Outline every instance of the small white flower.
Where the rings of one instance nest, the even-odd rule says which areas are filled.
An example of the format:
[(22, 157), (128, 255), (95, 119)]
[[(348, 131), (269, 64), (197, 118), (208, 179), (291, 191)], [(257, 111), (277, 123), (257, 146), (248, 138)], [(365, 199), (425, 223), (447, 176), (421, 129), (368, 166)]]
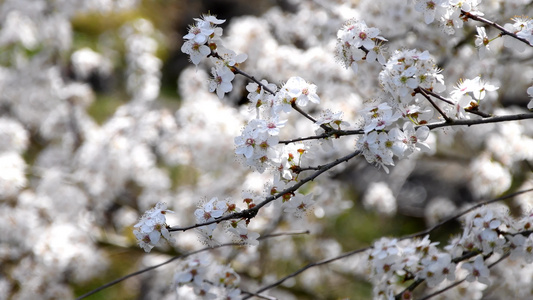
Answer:
[[(533, 97), (533, 90), (533, 86), (527, 89), (527, 92), (530, 97)], [(533, 98), (532, 98), (528, 104), (527, 107), (529, 110), (533, 110)]]
[(159, 244), (161, 240), (161, 235), (166, 240), (170, 242), (173, 241), (166, 226), (166, 219), (165, 214), (174, 212), (166, 209), (166, 203), (162, 202), (158, 202), (155, 207), (144, 213), (139, 222), (134, 225), (135, 230), (133, 232), (137, 239), (140, 247), (144, 249), (146, 252), (150, 252), (151, 249)]
[(309, 101), (319, 104), (320, 100), (316, 92), (317, 86), (313, 84), (306, 82), (303, 78), (299, 77), (292, 77), (283, 85), (282, 89), (288, 94), (291, 99), (291, 103), (294, 102), (299, 106), (306, 106)]
[(486, 31), (484, 27), (480, 27), (478, 26), (476, 27), (478, 35), (476, 35), (476, 37), (475, 44), (478, 49), (480, 58), (484, 58), (489, 51), (490, 53), (490, 50), (489, 45), (490, 41), (486, 33)]
[(424, 13), (424, 19), (426, 24), (429, 24), (433, 22), (436, 16), (438, 9), (445, 4), (446, 1), (440, 0), (417, 0), (415, 6), (415, 10)]
[(214, 33), (214, 29), (209, 26), (209, 23), (205, 22), (197, 22), (197, 24), (189, 27), (189, 29), (188, 34), (183, 37), (184, 39), (188, 40), (192, 40), (197, 43), (200, 44), (205, 44), (207, 41), (210, 34)]
[(302, 218), (304, 214), (308, 213), (310, 209), (313, 205), (314, 201), (312, 198), (312, 194), (304, 195), (298, 193), (288, 201), (283, 203), (284, 208), (284, 212), (292, 214), (298, 218)]
[(469, 274), (465, 279), (469, 282), (478, 281), (486, 285), (490, 285), (490, 281), (489, 276), (490, 276), (490, 272), (488, 268), (484, 263), (483, 255), (477, 255), (473, 263), (464, 263), (461, 267), (469, 272)]
[(211, 52), (210, 48), (207, 46), (203, 44), (197, 42), (193, 40), (189, 40), (184, 43), (181, 48), (182, 52), (189, 55), (190, 59), (193, 64), (198, 65), (201, 61), (202, 59), (207, 57)]
[(229, 93), (233, 88), (231, 81), (235, 78), (235, 74), (229, 69), (224, 67), (222, 68), (214, 68), (213, 66), (212, 71), (213, 78), (209, 79), (209, 91), (213, 93), (216, 89), (216, 93), (221, 100), (225, 93)]

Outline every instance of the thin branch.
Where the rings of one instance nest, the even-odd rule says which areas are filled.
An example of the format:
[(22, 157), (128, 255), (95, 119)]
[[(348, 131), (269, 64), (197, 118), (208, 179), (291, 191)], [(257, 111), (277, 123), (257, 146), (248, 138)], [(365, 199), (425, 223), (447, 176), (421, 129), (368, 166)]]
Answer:
[(492, 117), (493, 115), (478, 110), (478, 107), (474, 107), (476, 108), (468, 108), (464, 109), (465, 111), (470, 113), (473, 114), (478, 115), (485, 118)]
[(253, 296), (257, 297), (261, 299), (273, 300), (277, 300), (277, 298), (273, 297), (266, 296), (255, 293), (254, 293), (247, 291), (241, 290), (241, 293), (244, 294), (248, 295), (248, 297), (252, 297)]
[[(427, 89), (421, 87), (417, 87), (418, 90), (421, 90), (425, 92), (425, 93), (430, 95), (438, 99), (451, 105), (455, 105), (455, 103), (450, 100), (449, 100), (434, 92)], [(416, 92), (416, 89), (415, 90)]]
[[(173, 257), (166, 261), (156, 265), (148, 267), (144, 269), (137, 271), (114, 280), (100, 287), (80, 296), (76, 300), (83, 299), (100, 291), (123, 281), (127, 279), (141, 274), (152, 270), (162, 266), (170, 263), (170, 262), (203, 252), (218, 248), (230, 246), (242, 246), (242, 243), (227, 243), (218, 245), (211, 247), (207, 247), (194, 251)], [(282, 236), (287, 236), (296, 235), (307, 234), (311, 233), (307, 230), (305, 231), (283, 232), (271, 234), (259, 237), (258, 240), (260, 240)], [(245, 292), (251, 295), (261, 297), (257, 293)]]
[(211, 247), (204, 248), (184, 254), (173, 257), (166, 261), (129, 274), (114, 280), (95, 289), (91, 291), (76, 298), (76, 300), (83, 299), (100, 291), (123, 281), (127, 279), (141, 274), (152, 270), (162, 266), (168, 264), (173, 261), (184, 258), (199, 253), (213, 249), (228, 246), (242, 246), (238, 243), (226, 243), (228, 244), (223, 244)]
[(528, 114), (521, 114), (501, 116), (496, 116), (485, 118), (479, 119), (475, 119), (463, 120), (465, 119), (453, 120), (452, 124), (446, 122), (442, 122), (424, 125), (431, 129), (450, 126), (469, 126), (482, 124), (502, 122), (508, 121), (512, 121), (528, 119), (533, 119), (533, 114), (532, 113)]
[[(302, 268), (289, 275), (288, 275), (273, 283), (258, 290), (256, 293), (260, 293), (282, 284), (285, 281), (300, 274), (301, 273), (310, 268), (330, 263), (337, 260), (359, 253), (369, 250), (371, 247), (359, 249), (352, 251), (348, 252), (336, 257), (309, 264)], [(244, 297), (243, 300), (249, 298), (251, 297)]]
[(484, 23), (493, 27), (499, 30), (500, 31), (502, 36), (507, 35), (516, 39), (528, 45), (528, 46), (532, 46), (527, 39), (522, 38), (511, 32), (507, 30), (502, 26), (494, 22), (480, 16), (469, 13), (462, 10), (461, 13), (468, 18), (474, 20)]
[[(305, 112), (293, 102), (292, 104), (291, 102), (291, 107), (305, 117), (310, 120), (314, 123), (318, 122), (311, 116)], [(325, 131), (330, 131), (333, 130), (329, 127), (325, 127), (328, 129)], [(322, 125), (324, 125), (323, 123)]]
[(457, 281), (442, 289), (434, 293), (428, 295), (418, 300), (426, 300), (437, 295), (442, 293), (456, 286), (457, 286), (462, 283), (466, 280), (466, 277), (461, 280)]
[[(451, 101), (434, 92), (424, 88), (418, 87), (417, 89), (423, 90), (426, 93), (438, 99), (451, 105), (456, 105)], [(493, 115), (483, 112), (479, 111), (476, 107), (476, 109), (470, 109), (466, 108), (465, 111), (470, 113), (478, 115), (482, 117), (490, 117)]]
[(464, 211), (446, 219), (435, 225), (425, 230), (409, 235), (403, 237), (398, 240), (410, 239), (418, 237), (422, 237), (426, 235), (447, 223), (452, 221), (472, 211), (485, 205), (504, 200), (508, 199), (513, 198), (524, 193), (533, 192), (533, 188), (529, 189), (520, 191), (493, 199), (481, 202), (465, 210)]
[(261, 236), (256, 240), (261, 240), (276, 237), (283, 236), (302, 235), (310, 234), (310, 231), (308, 230), (304, 230), (306, 231), (300, 231), (286, 232), (274, 233), (267, 235)]
[(430, 103), (443, 117), (446, 121), (446, 123), (450, 123), (449, 124), (453, 123), (453, 120), (449, 117), (447, 115), (429, 96), (425, 91), (425, 90), (420, 88), (416, 88), (414, 91), (423, 95)]
[(253, 76), (250, 75), (246, 73), (240, 69), (236, 67), (232, 67), (232, 71), (236, 74), (242, 75), (243, 76), (256, 83), (260, 86), (266, 91), (273, 95), (275, 95), (275, 92), (273, 91), (264, 84), (258, 80)]
[(279, 143), (284, 144), (288, 144), (297, 142), (301, 141), (317, 139), (323, 139), (328, 138), (333, 136), (333, 137), (337, 138), (343, 136), (353, 135), (364, 134), (364, 130), (358, 129), (360, 130), (337, 130), (333, 129), (331, 130), (323, 133), (319, 135), (314, 136), (310, 136), (301, 138), (297, 138), (289, 140), (280, 140)]
[(311, 166), (307, 167), (300, 167), (295, 170), (298, 172), (300, 172), (312, 170), (317, 170), (320, 168), (318, 167), (314, 167)]

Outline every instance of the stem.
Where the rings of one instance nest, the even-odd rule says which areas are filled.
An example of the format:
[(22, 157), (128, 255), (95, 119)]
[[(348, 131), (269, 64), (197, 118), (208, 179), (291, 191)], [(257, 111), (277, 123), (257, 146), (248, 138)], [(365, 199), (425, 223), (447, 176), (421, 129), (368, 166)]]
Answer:
[(429, 96), (425, 91), (425, 90), (420, 88), (416, 88), (414, 91), (423, 95), (432, 105), (443, 117), (446, 121), (446, 123), (451, 124), (453, 123), (453, 120), (449, 117), (446, 114)]
[(266, 91), (273, 95), (275, 95), (275, 92), (273, 91), (264, 84), (262, 83), (253, 76), (250, 75), (246, 73), (240, 69), (236, 67), (232, 67), (233, 73), (241, 75), (251, 80), (256, 83), (260, 86)]

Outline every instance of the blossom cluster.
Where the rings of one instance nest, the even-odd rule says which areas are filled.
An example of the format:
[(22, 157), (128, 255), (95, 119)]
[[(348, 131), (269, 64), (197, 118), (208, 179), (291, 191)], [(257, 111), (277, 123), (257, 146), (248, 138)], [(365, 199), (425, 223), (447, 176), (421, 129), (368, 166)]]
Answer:
[(455, 30), (463, 27), (464, 21), (462, 17), (462, 12), (470, 13), (476, 15), (484, 15), (479, 10), (479, 5), (482, 0), (469, 0), (465, 1), (449, 0), (415, 0), (415, 10), (423, 13), (425, 23), (428, 24), (432, 23), (436, 18), (444, 27), (445, 32), (449, 34), (455, 33)]
[(196, 24), (190, 27), (188, 34), (184, 36), (185, 42), (182, 44), (181, 52), (188, 54), (192, 63), (198, 65), (204, 59), (210, 56), (212, 61), (216, 66), (211, 68), (212, 77), (209, 81), (209, 88), (210, 92), (216, 91), (217, 95), (222, 99), (225, 93), (229, 93), (233, 87), (232, 82), (235, 77), (232, 67), (235, 67), (246, 60), (247, 54), (241, 54), (237, 55), (234, 51), (225, 48), (221, 45), (220, 40), (223, 30), (218, 26), (226, 21), (218, 19), (214, 16), (204, 14), (203, 18), (195, 18)]
[(470, 114), (466, 114), (465, 109), (476, 109), (479, 107), (480, 101), (486, 97), (487, 92), (497, 91), (498, 87), (483, 81), (480, 76), (478, 76), (472, 79), (465, 79), (460, 81), (451, 93), (451, 99), (455, 106), (448, 106), (444, 109), (451, 115), (459, 119), (465, 119), (470, 118)]
[(511, 260), (523, 260), (527, 263), (533, 263), (533, 236), (530, 232), (533, 221), (533, 216), (529, 215), (516, 219), (510, 217), (507, 209), (503, 206), (490, 207), (484, 206), (467, 214), (464, 218), (464, 227), (462, 235), (454, 238), (443, 248), (438, 247), (439, 242), (431, 242), (428, 235), (422, 239), (402, 240), (383, 238), (376, 241), (368, 255), (372, 274), (371, 279), (374, 284), (374, 294), (376, 299), (387, 299), (396, 294), (403, 293), (403, 298), (410, 299), (410, 293), (403, 285), (404, 281), (422, 279), (429, 288), (442, 287), (447, 280), (450, 284), (458, 278), (471, 282), (477, 281), (485, 285), (491, 284), (489, 265), (495, 260), (489, 257), (500, 258), (504, 255), (510, 255)]
[(158, 202), (155, 207), (145, 212), (138, 222), (134, 226), (135, 230), (133, 232), (137, 239), (140, 247), (144, 249), (146, 252), (150, 252), (153, 247), (161, 244), (164, 239), (170, 242), (175, 241), (171, 237), (166, 222), (166, 214), (174, 212), (166, 209), (166, 203)]
[[(428, 138), (429, 132), (428, 127), (422, 126), (417, 128), (411, 123), (405, 123), (402, 129), (397, 127), (393, 128), (388, 132), (382, 131), (380, 132), (375, 130), (362, 136), (357, 142), (358, 147), (362, 150), (363, 155), (368, 162), (382, 168), (388, 173), (389, 171), (388, 166), (394, 166), (394, 162), (393, 157), (404, 158), (417, 151), (429, 151), (429, 145), (424, 141)], [(384, 104), (381, 111), (379, 107), (373, 108), (378, 113), (383, 113), (383, 107), (387, 108)]]
[(174, 274), (174, 282), (176, 286), (178, 296), (183, 295), (191, 296), (191, 289), (194, 294), (203, 299), (221, 299), (234, 300), (241, 299), (241, 290), (239, 289), (240, 277), (229, 265), (220, 265), (213, 261), (208, 255), (203, 254), (188, 259), (183, 262), (181, 268)]
[[(236, 149), (235, 153), (239, 155), (243, 155), (246, 160), (246, 164), (253, 167), (261, 173), (268, 167), (279, 170), (283, 178), (288, 179), (292, 179), (292, 175), (287, 178), (289, 170), (296, 164), (290, 162), (294, 160), (296, 154), (289, 149), (279, 144), (279, 138), (280, 130), (284, 127), (287, 122), (286, 115), (292, 111), (292, 104), (301, 107), (305, 107), (309, 102), (318, 103), (320, 100), (316, 91), (316, 85), (306, 82), (302, 77), (291, 77), (279, 90), (274, 86), (265, 81), (261, 82), (261, 86), (255, 83), (248, 84), (247, 89), (249, 91), (248, 98), (250, 101), (250, 108), (256, 110), (256, 118), (250, 120), (243, 130), (241, 135), (235, 138)], [(299, 157), (305, 152), (305, 146), (298, 146), (300, 152)], [(265, 86), (268, 90), (268, 93), (265, 92)]]
[[(240, 211), (236, 204), (232, 203), (230, 199), (220, 200), (216, 197), (215, 197), (210, 200), (199, 207), (194, 213), (197, 224), (201, 224), (209, 222), (213, 222), (214, 223), (197, 228), (197, 232), (200, 234), (202, 242), (210, 246), (214, 246), (222, 243), (219, 240), (223, 235), (214, 236), (214, 232), (217, 227), (216, 219), (226, 215)], [(226, 231), (236, 243), (251, 245), (257, 245), (259, 234), (249, 231), (247, 225), (249, 223), (244, 220), (233, 220)], [(244, 202), (248, 204), (248, 207), (253, 204), (253, 199), (245, 197)]]
[(421, 52), (417, 50), (396, 50), (388, 60), (379, 76), (380, 82), (384, 88), (384, 90), (390, 94), (398, 105), (405, 107), (409, 105), (414, 99), (410, 96), (410, 92), (419, 87), (440, 92), (445, 89), (443, 77), (428, 51)]
[(370, 62), (377, 61), (381, 64), (385, 64), (384, 49), (381, 43), (387, 40), (379, 35), (380, 29), (373, 27), (368, 27), (364, 21), (360, 20), (350, 20), (344, 24), (342, 28), (338, 30), (337, 35), (338, 40), (336, 48), (337, 56), (339, 60), (346, 68), (350, 68), (356, 73), (358, 69), (358, 62), (363, 61)]

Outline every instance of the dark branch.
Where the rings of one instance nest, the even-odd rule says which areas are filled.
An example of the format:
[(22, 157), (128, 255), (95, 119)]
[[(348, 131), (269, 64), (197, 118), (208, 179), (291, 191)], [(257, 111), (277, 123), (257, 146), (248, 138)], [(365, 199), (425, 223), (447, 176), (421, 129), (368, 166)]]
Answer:
[(484, 18), (480, 16), (474, 15), (468, 12), (462, 11), (461, 11), (463, 15), (470, 19), (478, 21), (484, 23), (493, 27), (497, 29), (501, 32), (501, 35), (507, 35), (516, 39), (528, 45), (528, 46), (532, 46), (528, 41), (527, 39), (522, 38), (511, 32), (507, 30), (502, 26), (494, 22)]

